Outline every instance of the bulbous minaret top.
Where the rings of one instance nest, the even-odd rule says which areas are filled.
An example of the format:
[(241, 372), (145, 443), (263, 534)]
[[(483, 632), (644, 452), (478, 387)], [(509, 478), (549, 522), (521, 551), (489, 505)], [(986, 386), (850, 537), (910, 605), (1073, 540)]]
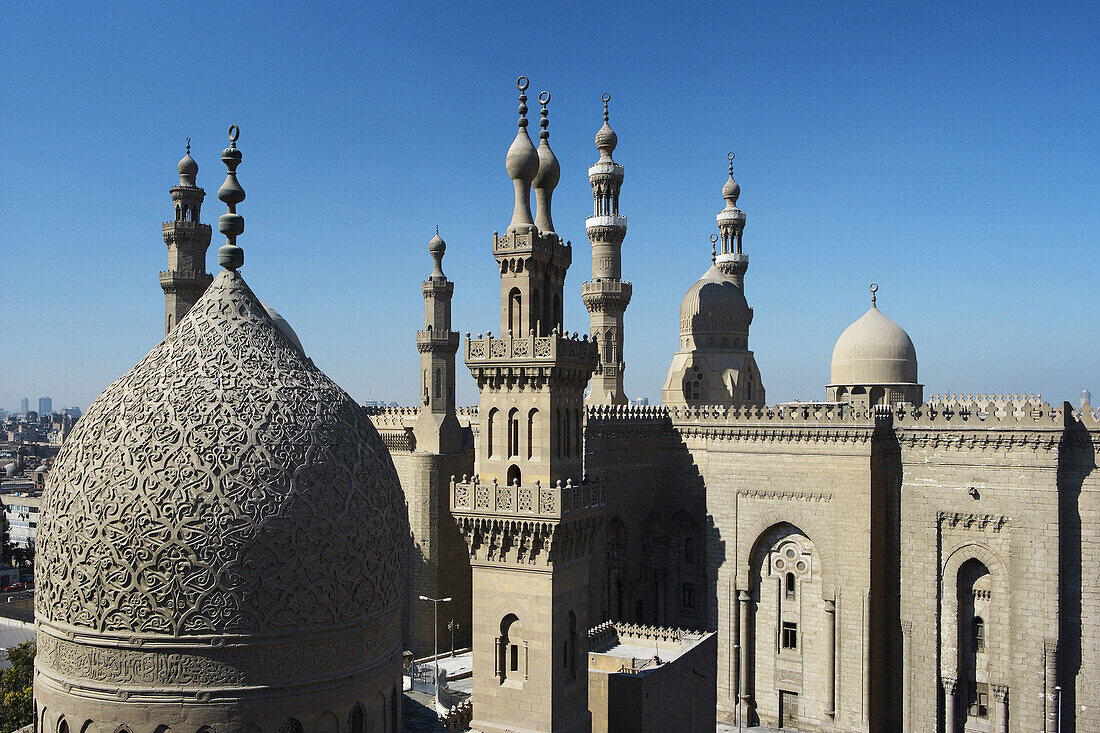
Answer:
[(180, 187), (195, 187), (198, 170), (197, 162), (190, 156), (190, 137), (186, 137), (186, 154), (179, 162), (177, 167), (180, 177)]
[(532, 182), (539, 171), (539, 156), (527, 132), (528, 121), (526, 117), (528, 109), (526, 91), (529, 85), (528, 77), (522, 76), (517, 81), (517, 88), (520, 92), (518, 110), (519, 116), (517, 134), (506, 154), (506, 169), (515, 186), (515, 204), (512, 220), (509, 226), (509, 231), (525, 228), (533, 223), (530, 201), (530, 191)]
[(237, 180), (236, 169), (242, 161), (242, 154), (235, 144), (239, 136), (239, 127), (233, 124), (229, 129), (230, 146), (223, 150), (221, 157), (227, 168), (227, 176), (218, 192), (218, 198), (227, 204), (227, 213), (218, 218), (219, 231), (226, 235), (227, 243), (220, 248), (218, 254), (219, 264), (228, 270), (236, 270), (243, 265), (244, 257), (243, 249), (236, 245), (236, 239), (244, 230), (244, 218), (236, 213), (236, 205), (245, 200), (245, 192)]
[(446, 278), (441, 266), (443, 257), (446, 249), (446, 244), (439, 234), (438, 226), (437, 225), (435, 234), (429, 242), (428, 249), (433, 261), (433, 270), (429, 278), (434, 279), (445, 280)]
[(551, 98), (548, 90), (539, 94), (539, 101), (542, 107), (540, 114), (540, 144), (537, 151), (539, 164), (537, 173), (533, 180), (533, 185), (536, 198), (536, 226), (543, 232), (554, 233), (551, 211), (551, 200), (553, 191), (560, 179), (560, 165), (549, 144), (548, 119), (547, 105)]
[(603, 121), (603, 125), (597, 133), (595, 139), (595, 144), (601, 155), (600, 162), (613, 162), (612, 154), (617, 145), (617, 136), (613, 129), (609, 126), (609, 115), (608, 106), (611, 96), (609, 93), (603, 93), (602, 100), (604, 104)]

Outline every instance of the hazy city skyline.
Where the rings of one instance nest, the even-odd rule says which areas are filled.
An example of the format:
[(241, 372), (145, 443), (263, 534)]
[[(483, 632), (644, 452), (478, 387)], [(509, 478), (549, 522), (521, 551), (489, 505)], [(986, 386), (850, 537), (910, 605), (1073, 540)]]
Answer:
[[(1100, 298), (1092, 286), (1098, 179), (1096, 8), (1084, 4), (1053, 15), (1031, 5), (961, 9), (948, 5), (921, 14), (872, 4), (846, 8), (749, 6), (688, 19), (660, 7), (566, 5), (530, 18), (507, 6), (474, 12), (443, 6), (313, 13), (289, 4), (273, 11), (48, 9), (4, 22), (0, 58), (13, 72), (0, 155), (14, 184), (0, 189), (0, 238), (25, 290), (5, 310), (29, 339), (7, 359), (0, 406), (14, 410), (23, 396), (53, 395), (56, 405), (87, 405), (162, 338), (163, 301), (156, 274), (166, 266), (160, 224), (171, 217), (170, 189), (188, 135), (207, 196), (202, 219), (212, 225), (223, 209), (214, 194), (225, 174), (218, 158), (229, 123), (241, 125), (247, 279), (294, 327), (311, 358), (358, 400), (416, 401), (416, 331), (422, 319), (420, 282), (431, 269), (426, 247), (437, 223), (448, 246), (446, 273), (455, 283), (455, 329), (476, 333), (500, 328), (490, 235), (508, 225), (512, 194), (502, 160), (515, 129), (515, 76), (530, 75), (533, 91), (550, 90), (550, 136), (563, 173), (554, 202), (556, 226), (575, 248), (566, 290), (565, 327), (588, 330), (579, 284), (590, 275), (584, 220), (592, 211), (587, 174), (606, 90), (626, 176), (620, 208), (631, 224), (623, 248), (623, 276), (635, 284), (626, 319), (626, 393), (656, 401), (676, 343), (679, 299), (706, 268), (730, 149), (746, 215), (747, 297), (755, 312), (751, 341), (771, 402), (823, 398), (833, 342), (869, 306), (867, 283), (879, 282), (879, 308), (908, 331), (916, 345), (925, 392), (1038, 392), (1054, 404), (1097, 388), (1100, 348), (1092, 334)], [(458, 402), (474, 403), (477, 390), (460, 368)]]

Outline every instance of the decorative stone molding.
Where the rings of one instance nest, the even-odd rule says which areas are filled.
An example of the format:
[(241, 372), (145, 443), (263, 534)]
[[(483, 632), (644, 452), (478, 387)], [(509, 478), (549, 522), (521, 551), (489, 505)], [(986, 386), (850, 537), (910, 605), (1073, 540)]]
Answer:
[(991, 684), (990, 686), (993, 692), (995, 701), (1001, 704), (1008, 703), (1009, 686), (1005, 684)]
[(954, 695), (957, 690), (957, 682), (956, 678), (941, 675), (940, 682), (946, 695)]
[(832, 493), (822, 492), (802, 492), (756, 489), (738, 490), (737, 495), (744, 498), (786, 501), (791, 500), (814, 502), (831, 502), (834, 497)]
[(983, 530), (989, 529), (995, 533), (999, 533), (1010, 518), (1000, 514), (982, 514), (939, 511), (934, 514), (934, 523), (944, 527)]

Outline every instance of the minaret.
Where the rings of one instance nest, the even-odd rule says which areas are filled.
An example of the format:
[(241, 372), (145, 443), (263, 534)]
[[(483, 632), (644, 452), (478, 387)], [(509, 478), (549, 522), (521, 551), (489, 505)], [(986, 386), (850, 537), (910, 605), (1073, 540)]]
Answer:
[(425, 307), (425, 328), (417, 333), (416, 341), (421, 361), (421, 409), (414, 428), (417, 450), (435, 454), (460, 452), (462, 448), (461, 429), (455, 413), (455, 356), (459, 342), (459, 334), (451, 329), (451, 306), (454, 284), (447, 279), (442, 269), (442, 260), (447, 248), (437, 229), (435, 236), (430, 240), (428, 248), (434, 264), (432, 274), (421, 284)]
[(168, 270), (159, 274), (160, 283), (165, 293), (165, 334), (171, 331), (205, 291), (213, 277), (206, 271), (205, 260), (206, 252), (211, 240), (211, 226), (200, 223), (200, 209), (205, 196), (204, 190), (196, 185), (197, 163), (190, 155), (190, 138), (187, 137), (187, 153), (178, 163), (179, 185), (170, 190), (175, 210), (174, 220), (163, 224), (163, 237), (168, 250)]
[[(526, 134), (526, 77), (520, 77), (520, 128), (507, 156), (507, 170), (515, 185), (516, 209), (506, 236), (493, 235), (493, 249), (501, 276), (503, 336), (467, 337), (465, 359), (480, 389), (479, 425), (474, 476), (451, 482), (451, 510), (468, 544), (472, 569), (474, 729), (488, 733), (518, 730), (552, 732), (590, 730), (587, 693), (588, 567), (591, 548), (606, 499), (604, 482), (587, 480), (583, 473), (583, 391), (599, 359), (593, 341), (563, 334), (560, 305), (571, 249), (552, 229), (549, 200), (560, 171), (549, 145), (544, 110), (540, 149), (537, 153)], [(537, 186), (538, 224), (531, 220), (528, 204), (532, 181)]]
[(729, 178), (723, 187), (722, 194), (727, 206), (716, 216), (723, 250), (715, 257), (715, 263), (722, 272), (734, 280), (738, 287), (744, 288), (744, 276), (748, 266), (748, 255), (742, 252), (742, 237), (746, 221), (745, 213), (736, 206), (741, 189), (733, 177), (733, 161), (736, 155), (731, 151), (727, 157), (729, 161)]
[(592, 380), (586, 404), (627, 404), (623, 385), (624, 360), (623, 355), (623, 314), (631, 298), (632, 284), (621, 279), (621, 247), (627, 228), (627, 218), (619, 215), (619, 195), (624, 176), (624, 167), (611, 159), (618, 137), (609, 125), (608, 105), (611, 95), (606, 93), (602, 97), (604, 104), (604, 121), (594, 140), (601, 157), (588, 171), (594, 199), (594, 215), (586, 220), (586, 230), (592, 245), (592, 280), (582, 285), (582, 299), (590, 315), (590, 333), (599, 344), (600, 366)]

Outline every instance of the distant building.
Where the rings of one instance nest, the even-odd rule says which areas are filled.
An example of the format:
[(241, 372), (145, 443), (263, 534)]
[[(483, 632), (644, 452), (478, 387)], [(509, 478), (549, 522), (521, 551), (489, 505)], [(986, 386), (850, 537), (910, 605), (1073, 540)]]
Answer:
[(20, 400), (20, 414), (26, 415), (29, 411), (29, 398), (25, 397)]
[(79, 419), (81, 415), (81, 411), (80, 407), (76, 406), (70, 406), (62, 409), (61, 413), (75, 420)]
[(18, 547), (27, 548), (33, 548), (37, 529), (39, 513), (41, 505), (41, 491), (31, 483), (31, 488), (0, 496), (3, 503), (5, 515), (8, 525), (9, 541)]
[(48, 415), (52, 413), (52, 398), (48, 397), (40, 397), (38, 401), (38, 411), (39, 415)]

